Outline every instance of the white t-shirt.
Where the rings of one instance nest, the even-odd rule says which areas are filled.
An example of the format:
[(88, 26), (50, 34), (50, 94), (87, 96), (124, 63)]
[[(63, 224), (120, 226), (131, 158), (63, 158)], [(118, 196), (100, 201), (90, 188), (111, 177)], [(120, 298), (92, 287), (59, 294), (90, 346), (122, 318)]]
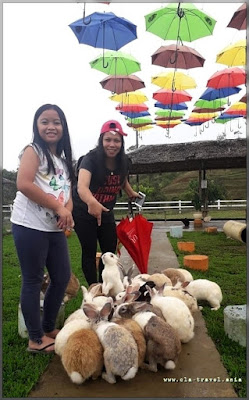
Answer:
[[(41, 188), (44, 192), (52, 196), (60, 201), (64, 205), (67, 203), (70, 197), (70, 192), (71, 184), (67, 167), (65, 162), (63, 162), (62, 158), (57, 157), (50, 153), (52, 159), (55, 167), (55, 175), (52, 170), (47, 176), (47, 160), (41, 149), (37, 146), (40, 150), (38, 153), (36, 147), (31, 144), (28, 146), (30, 146), (34, 149), (40, 160), (40, 164), (34, 180), (34, 184)], [(17, 191), (13, 206), (13, 209), (11, 217), (11, 222), (15, 224), (42, 231), (62, 231), (57, 226), (56, 214), (50, 209), (44, 207), (32, 201), (19, 191)], [(22, 152), (19, 157), (21, 158)]]

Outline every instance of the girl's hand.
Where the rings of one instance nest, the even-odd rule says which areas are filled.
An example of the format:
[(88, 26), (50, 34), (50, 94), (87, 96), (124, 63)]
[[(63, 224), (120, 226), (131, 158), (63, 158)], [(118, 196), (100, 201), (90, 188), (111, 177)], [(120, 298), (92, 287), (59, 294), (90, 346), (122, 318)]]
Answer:
[(74, 223), (73, 219), (72, 214), (66, 207), (62, 206), (57, 210), (58, 219), (57, 222), (57, 227), (64, 230), (68, 228), (70, 229), (74, 227)]
[(94, 201), (89, 202), (88, 205), (88, 213), (97, 219), (98, 226), (102, 225), (101, 224), (101, 219), (103, 210), (104, 211), (108, 212), (109, 210), (101, 204), (95, 199), (92, 200)]

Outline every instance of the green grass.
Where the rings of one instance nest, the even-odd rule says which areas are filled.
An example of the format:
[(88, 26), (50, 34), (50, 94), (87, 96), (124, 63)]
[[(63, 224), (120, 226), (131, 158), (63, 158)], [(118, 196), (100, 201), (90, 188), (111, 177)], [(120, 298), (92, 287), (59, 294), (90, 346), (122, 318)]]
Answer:
[(208, 332), (220, 354), (224, 366), (227, 370), (229, 377), (234, 378), (242, 378), (242, 383), (233, 383), (234, 389), (239, 397), (246, 397), (246, 349), (234, 341), (230, 340), (224, 331), (224, 319), (223, 312), (225, 307), (229, 305), (241, 305), (246, 304), (247, 300), (246, 281), (246, 245), (238, 241), (226, 238), (225, 234), (222, 231), (217, 234), (209, 234), (205, 232), (184, 232), (181, 241), (195, 241), (195, 252), (192, 254), (199, 254), (208, 255), (209, 259), (209, 267), (207, 271), (200, 271), (186, 268), (183, 264), (183, 259), (184, 255), (189, 254), (178, 250), (177, 245), (179, 239), (168, 236), (174, 250), (177, 255), (180, 266), (190, 271), (195, 279), (202, 278), (214, 281), (219, 284), (222, 290), (223, 296), (221, 307), (218, 311), (213, 311), (207, 306), (203, 308), (202, 313), (205, 320)]
[[(246, 397), (246, 353), (245, 349), (227, 337), (224, 332), (223, 321), (223, 310), (226, 305), (246, 304), (246, 246), (240, 242), (227, 239), (222, 232), (215, 235), (199, 232), (184, 232), (182, 240), (190, 240), (196, 242), (196, 253), (209, 255), (209, 270), (205, 272), (190, 270), (195, 278), (205, 278), (216, 281), (222, 288), (224, 298), (221, 307), (218, 311), (211, 311), (209, 307), (203, 308), (203, 313), (207, 326), (208, 332), (215, 344), (221, 356), (222, 361), (230, 377), (242, 378), (243, 383), (232, 383), (239, 397)], [(2, 385), (4, 398), (27, 397), (33, 387), (37, 382), (49, 363), (53, 355), (32, 355), (26, 352), (27, 340), (18, 336), (18, 307), (21, 284), (20, 269), (14, 246), (12, 235), (5, 235), (3, 239), (3, 326), (2, 330), (3, 340), (3, 376)], [(81, 255), (80, 246), (76, 235), (74, 232), (68, 239), (72, 270), (80, 280), (80, 284), (86, 285), (81, 269)], [(82, 300), (82, 295), (80, 290), (77, 296), (66, 304), (65, 317), (80, 307)], [(182, 266), (184, 254), (177, 249), (177, 238), (169, 238)]]

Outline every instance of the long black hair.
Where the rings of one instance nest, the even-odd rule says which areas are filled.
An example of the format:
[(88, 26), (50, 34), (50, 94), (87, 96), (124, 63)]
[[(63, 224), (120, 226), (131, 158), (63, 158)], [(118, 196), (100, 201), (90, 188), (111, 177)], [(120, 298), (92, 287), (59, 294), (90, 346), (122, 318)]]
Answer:
[(72, 162), (72, 152), (70, 139), (67, 122), (66, 118), (63, 111), (56, 105), (50, 104), (43, 105), (36, 111), (33, 122), (33, 139), (32, 143), (41, 147), (44, 154), (47, 160), (48, 166), (47, 174), (49, 174), (51, 170), (55, 174), (55, 169), (54, 164), (51, 157), (47, 143), (42, 139), (40, 135), (38, 130), (37, 121), (39, 117), (44, 111), (49, 110), (54, 110), (58, 113), (63, 129), (63, 134), (61, 140), (57, 143), (56, 152), (56, 156), (62, 157), (67, 166), (69, 173), (70, 180), (73, 182), (75, 178)]
[[(93, 154), (96, 156), (96, 164), (99, 168), (96, 168), (96, 175), (99, 182), (99, 183), (103, 184), (105, 179), (106, 171), (105, 167), (106, 165), (106, 156), (103, 145), (103, 138), (104, 134), (100, 134), (97, 145), (94, 149), (89, 152)], [(126, 177), (127, 177), (128, 173), (128, 158), (126, 154), (125, 153), (123, 136), (121, 134), (121, 146), (120, 150), (115, 159), (116, 164), (115, 168), (119, 170), (121, 178), (121, 186), (123, 185)]]

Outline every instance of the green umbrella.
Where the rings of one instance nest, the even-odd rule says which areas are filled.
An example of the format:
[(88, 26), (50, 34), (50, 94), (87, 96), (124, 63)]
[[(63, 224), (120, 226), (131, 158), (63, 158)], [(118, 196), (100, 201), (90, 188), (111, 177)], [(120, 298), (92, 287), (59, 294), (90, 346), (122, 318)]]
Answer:
[(129, 118), (128, 116), (127, 120), (133, 124), (135, 125), (138, 124), (149, 124), (153, 122), (151, 118), (140, 117), (138, 118)]
[(222, 119), (217, 118), (213, 120), (217, 123), (219, 123), (224, 124), (232, 120), (230, 119), (232, 118)]
[(89, 63), (91, 67), (107, 74), (108, 75), (129, 75), (133, 73), (141, 70), (140, 63), (132, 56), (128, 54), (118, 51), (107, 51), (104, 56), (105, 64), (107, 64), (107, 67), (103, 67), (103, 56), (99, 56)]
[(212, 100), (211, 101), (205, 100), (200, 99), (193, 104), (196, 106), (202, 108), (215, 109), (219, 108), (224, 105), (227, 104), (227, 99), (223, 98), (220, 99)]
[(181, 39), (181, 41), (186, 41), (191, 42), (197, 39), (207, 36), (212, 35), (216, 21), (205, 13), (201, 11), (192, 3), (170, 3), (165, 7), (154, 11), (145, 16), (146, 24), (146, 30), (160, 37), (165, 40), (170, 40)]
[(180, 111), (168, 110), (159, 110), (154, 113), (157, 115), (163, 117), (170, 117), (168, 116), (174, 117), (178, 117), (180, 118), (184, 116), (184, 112)]

